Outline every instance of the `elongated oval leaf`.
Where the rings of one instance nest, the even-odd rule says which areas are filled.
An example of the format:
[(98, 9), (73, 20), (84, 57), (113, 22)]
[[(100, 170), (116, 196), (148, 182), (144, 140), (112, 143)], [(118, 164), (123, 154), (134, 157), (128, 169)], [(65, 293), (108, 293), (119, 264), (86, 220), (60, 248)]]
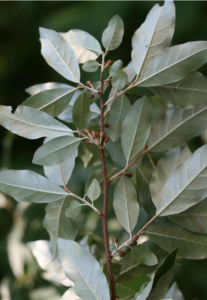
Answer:
[(131, 252), (127, 255), (132, 255), (134, 260), (141, 264), (144, 264), (150, 266), (156, 265), (158, 262), (157, 258), (153, 252), (152, 252), (148, 246), (144, 244), (139, 244), (141, 245), (137, 245), (133, 247), (132, 246)]
[(66, 240), (74, 240), (76, 236), (77, 232), (77, 227), (75, 221), (70, 219), (66, 217), (66, 211), (69, 206), (71, 197), (64, 197), (66, 198), (60, 200), (53, 203), (49, 203), (46, 207), (46, 214), (43, 223), (44, 226), (47, 230), (50, 236), (51, 241), (50, 244), (50, 250), (53, 258), (58, 256), (58, 238), (62, 238)]
[(82, 67), (82, 69), (86, 72), (96, 72), (98, 70), (99, 66), (98, 62), (95, 60), (90, 60), (86, 62)]
[(206, 99), (207, 97), (207, 78), (202, 74), (198, 72), (193, 72), (180, 81), (170, 84), (162, 86), (154, 87), (150, 88), (151, 91), (166, 103), (166, 104), (185, 109), (192, 108), (200, 108), (205, 107), (207, 103)]
[(146, 230), (146, 234), (160, 247), (166, 251), (170, 252), (178, 248), (178, 256), (183, 258), (192, 259), (202, 259), (207, 258), (207, 236), (190, 232), (183, 228), (173, 224), (163, 223), (164, 224), (159, 224), (152, 226)]
[(124, 71), (118, 70), (120, 71), (117, 71), (112, 79), (112, 81), (111, 81), (113, 89), (118, 92), (119, 91), (123, 90), (127, 82), (127, 75)]
[(173, 1), (165, 1), (164, 5), (160, 6), (157, 4), (152, 8), (147, 17), (145, 21), (141, 26), (135, 33), (132, 39), (132, 44), (133, 48), (132, 53), (132, 59), (133, 67), (137, 74), (141, 74), (151, 62), (155, 59), (157, 55), (164, 51), (170, 45), (172, 37), (174, 32), (175, 22), (175, 7)]
[(207, 144), (194, 152), (190, 159), (176, 168), (171, 174), (161, 192), (158, 202), (156, 214), (162, 216), (168, 215), (172, 215), (183, 211), (194, 205), (204, 199), (207, 195), (207, 162), (206, 158), (207, 154)]
[(60, 74), (67, 79), (73, 82), (80, 82), (80, 71), (77, 59), (73, 50), (71, 47), (60, 34), (52, 30), (47, 29), (43, 28), (40, 28), (41, 46), (41, 52), (43, 56), (49, 65), (53, 68)]
[(82, 130), (88, 127), (90, 123), (91, 116), (90, 107), (90, 103), (88, 98), (87, 97), (85, 92), (84, 92), (80, 94), (76, 100), (73, 106), (73, 119), (74, 123), (79, 130)]
[(81, 30), (76, 29), (72, 29), (65, 33), (60, 33), (63, 37), (69, 44), (72, 47), (78, 61), (81, 64), (86, 62), (89, 60), (93, 60), (97, 58), (101, 53), (102, 51), (101, 47), (99, 43), (93, 36), (86, 32)]
[(75, 293), (81, 298), (85, 300), (110, 300), (109, 291), (105, 275), (102, 272), (98, 263), (95, 259), (88, 251), (84, 249), (75, 242), (59, 239), (58, 241), (60, 257), (65, 273), (71, 281), (72, 280), (75, 284)]
[(71, 136), (62, 136), (64, 137), (59, 137), (48, 142), (44, 144), (36, 151), (33, 159), (33, 163), (46, 166), (54, 166), (61, 163), (62, 162), (67, 158), (74, 154), (74, 153), (78, 147), (82, 139)]
[(128, 80), (128, 82), (131, 82), (134, 78), (136, 75), (136, 73), (133, 67), (132, 61), (130, 61), (127, 66), (123, 68), (123, 71), (127, 74)]
[(41, 137), (56, 137), (71, 134), (71, 130), (69, 128), (45, 113), (29, 107), (19, 106), (14, 114), (11, 112), (13, 108), (5, 106), (0, 106), (0, 125), (4, 127), (14, 133), (23, 137), (30, 139), (37, 139)]
[(120, 140), (116, 142), (112, 142), (110, 139), (105, 146), (106, 149), (109, 153), (111, 158), (115, 163), (116, 164), (120, 166), (125, 167), (126, 165), (126, 159), (124, 155), (122, 145), (121, 140)]
[(171, 108), (164, 114), (159, 118), (157, 122), (153, 125), (151, 133), (149, 137), (148, 144), (149, 150), (159, 152), (182, 146), (189, 140), (194, 137), (199, 135), (207, 128), (207, 124), (206, 120), (207, 116), (207, 107), (204, 108), (195, 110), (195, 109), (184, 110), (176, 108)]
[(160, 195), (160, 194), (168, 179), (171, 174), (175, 169), (178, 166), (182, 163), (189, 159), (191, 155), (190, 149), (186, 146), (183, 148), (178, 148), (168, 151), (166, 154), (162, 156), (152, 174), (152, 177), (150, 183), (150, 189), (153, 203), (154, 203), (156, 207), (157, 207)]
[(76, 88), (72, 87), (68, 88), (65, 88), (55, 89), (43, 91), (33, 96), (32, 96), (22, 103), (23, 106), (27, 106), (32, 107), (38, 110), (43, 111), (47, 113), (53, 117), (55, 117), (65, 110), (71, 100), (73, 95), (76, 90)]
[(37, 84), (27, 88), (25, 91), (30, 95), (32, 96), (46, 90), (58, 89), (63, 88), (71, 88), (71, 86), (66, 84), (53, 82), (49, 82), (45, 83)]
[(108, 51), (113, 50), (119, 47), (122, 41), (123, 36), (124, 32), (124, 25), (122, 19), (117, 15), (116, 15), (109, 21), (108, 26), (104, 31), (102, 37), (102, 42), (107, 52)]
[(89, 187), (87, 191), (87, 195), (88, 197), (92, 202), (99, 198), (101, 194), (101, 189), (99, 183), (97, 179), (93, 179), (93, 180)]
[(107, 132), (111, 140), (114, 142), (118, 141), (120, 137), (120, 133), (122, 124), (125, 117), (127, 113), (131, 106), (131, 105), (128, 98), (124, 95), (121, 95), (114, 100), (111, 106), (109, 113), (109, 120), (108, 118), (109, 127), (107, 128)]
[(132, 183), (128, 178), (124, 177), (122, 177), (119, 181), (114, 191), (114, 193), (113, 204), (116, 216), (119, 222), (127, 232), (131, 235), (132, 232), (137, 223), (138, 218), (139, 214), (139, 206), (137, 200), (137, 195), (136, 190)]
[(123, 149), (127, 162), (127, 163), (141, 151), (146, 143), (150, 132), (151, 124), (151, 120), (152, 110), (151, 105), (147, 97), (144, 96), (133, 104), (131, 108), (128, 112), (122, 124), (121, 133), (121, 137)]
[(202, 41), (200, 42), (191, 42), (171, 47), (166, 50), (157, 56), (148, 66), (137, 81), (138, 85), (147, 87), (158, 86), (167, 84), (175, 82), (184, 78), (191, 72), (197, 69), (207, 62), (207, 42)]
[(47, 203), (56, 201), (64, 198), (67, 194), (63, 189), (48, 180), (44, 177), (34, 172), (30, 171), (20, 171), (9, 170), (0, 172), (0, 190), (14, 198), (19, 202)]

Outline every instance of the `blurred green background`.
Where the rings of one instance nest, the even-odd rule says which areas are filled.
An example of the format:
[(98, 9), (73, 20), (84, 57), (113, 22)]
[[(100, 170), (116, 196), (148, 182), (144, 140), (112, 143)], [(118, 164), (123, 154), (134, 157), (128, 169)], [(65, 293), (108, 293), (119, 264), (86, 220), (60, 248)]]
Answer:
[[(1, 91), (0, 100), (0, 105), (11, 105), (14, 109), (28, 97), (24, 90), (28, 87), (35, 84), (53, 81), (66, 83), (66, 80), (49, 67), (41, 56), (38, 28), (44, 27), (64, 32), (76, 28), (87, 31), (100, 41), (102, 33), (111, 17), (118, 13), (122, 18), (125, 25), (124, 39), (121, 46), (110, 55), (110, 59), (121, 59), (125, 65), (130, 61), (131, 43), (131, 38), (134, 32), (144, 20), (148, 12), (155, 3), (150, 1), (121, 1), (101, 2), (97, 1), (73, 2), (40, 2), (32, 1), (24, 2), (0, 2), (0, 36), (1, 40), (0, 53), (0, 87)], [(16, 203), (11, 199), (5, 200), (1, 195), (0, 206), (0, 282), (4, 282), (1, 288), (0, 299), (7, 300), (11, 299), (30, 300), (53, 299), (54, 293), (61, 294), (65, 289), (53, 285), (42, 279), (39, 268), (33, 263), (29, 263), (24, 266), (24, 274), (15, 274), (15, 270), (11, 266), (10, 259), (8, 255), (8, 243), (14, 236), (21, 241), (25, 242), (49, 238), (42, 225), (44, 214), (44, 205), (37, 205), (33, 204), (25, 208), (23, 214), (15, 209)], [(172, 44), (177, 44), (199, 40), (207, 40), (207, 2), (191, 1), (178, 1), (176, 5), (176, 29)], [(33, 154), (41, 144), (42, 140), (30, 141), (7, 132), (4, 128), (0, 128), (0, 168), (19, 169), (30, 169), (42, 173), (42, 169), (31, 164)], [(199, 262), (183, 260), (176, 278), (179, 286), (187, 300), (194, 299), (206, 300), (207, 296), (206, 280), (207, 276), (207, 260), (199, 261)], [(71, 183), (74, 191), (78, 192), (82, 190), (85, 182), (91, 170), (84, 172), (78, 172), (83, 166), (79, 160)], [(95, 79), (94, 75), (86, 76), (86, 72), (82, 77), (82, 81)], [(49, 294), (45, 294), (40, 290), (40, 295), (33, 292), (43, 288), (48, 288)], [(96, 225), (91, 218), (88, 227), (93, 229)], [(200, 70), (207, 75), (207, 64)], [(11, 242), (9, 248), (17, 251)], [(11, 295), (6, 298), (7, 288)], [(194, 143), (200, 143), (200, 139), (195, 139)], [(82, 220), (83, 224), (89, 220)]]

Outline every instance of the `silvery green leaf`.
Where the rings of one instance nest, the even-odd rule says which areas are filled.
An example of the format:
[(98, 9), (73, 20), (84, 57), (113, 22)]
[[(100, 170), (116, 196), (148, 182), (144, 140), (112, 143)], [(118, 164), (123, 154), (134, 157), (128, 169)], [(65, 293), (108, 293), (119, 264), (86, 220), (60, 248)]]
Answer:
[(0, 190), (9, 195), (19, 202), (25, 202), (44, 203), (53, 202), (63, 198), (68, 194), (64, 190), (50, 181), (44, 177), (34, 172), (30, 171), (25, 171), (21, 170), (21, 171), (8, 170), (0, 172)]
[(75, 242), (59, 239), (58, 242), (60, 257), (66, 276), (71, 280), (74, 281), (75, 287), (75, 293), (81, 298), (85, 300), (110, 300), (109, 291), (105, 275), (102, 272), (98, 263), (95, 259), (88, 251), (84, 249)]
[(186, 77), (180, 81), (171, 84), (155, 87), (150, 88), (151, 91), (166, 103), (166, 104), (185, 109), (192, 108), (201, 108), (206, 106), (207, 88), (207, 78), (202, 74), (198, 72), (192, 72)]
[(207, 258), (207, 236), (205, 235), (193, 233), (183, 228), (173, 224), (165, 223), (157, 224), (149, 227), (145, 232), (158, 246), (168, 252), (178, 249), (178, 256), (182, 258), (192, 259), (196, 260), (197, 259), (202, 259)]
[(206, 63), (207, 59), (207, 41), (202, 41), (200, 42), (190, 42), (183, 44), (171, 47), (166, 50), (157, 56), (148, 66), (141, 75), (137, 81), (137, 85), (147, 87), (158, 86), (176, 82), (177, 81), (181, 80), (193, 71), (194, 71)]
[(92, 202), (99, 198), (101, 194), (101, 188), (99, 183), (97, 179), (93, 179), (87, 191), (87, 195), (88, 197)]
[(127, 178), (123, 176), (119, 181), (114, 191), (113, 204), (115, 212), (115, 214), (119, 222), (124, 229), (131, 235), (132, 232), (137, 223), (139, 214), (139, 206), (137, 200), (137, 195), (136, 190), (131, 181)]
[(175, 22), (175, 7), (173, 1), (165, 1), (164, 5), (162, 6), (155, 4), (147, 16), (145, 21), (137, 31), (136, 30), (132, 39), (132, 48), (133, 46), (132, 55), (132, 63), (136, 74), (142, 74), (149, 64), (162, 52), (169, 47), (174, 32)]
[(114, 77), (117, 71), (121, 69), (123, 65), (123, 62), (120, 60), (118, 60), (114, 62), (110, 69), (110, 73), (109, 71), (111, 77)]
[(150, 266), (156, 265), (158, 262), (157, 258), (155, 255), (146, 244), (140, 244), (131, 248), (131, 252), (128, 254), (126, 255), (131, 255), (135, 261), (136, 261), (140, 264), (142, 264)]
[(126, 159), (124, 155), (122, 145), (121, 140), (120, 140), (116, 142), (112, 142), (110, 139), (105, 146), (106, 150), (109, 152), (110, 156), (114, 163), (122, 167), (125, 167), (126, 165)]
[(76, 29), (72, 29), (65, 33), (60, 33), (63, 37), (69, 44), (72, 47), (78, 61), (81, 64), (86, 62), (89, 60), (95, 60), (101, 53), (102, 52), (101, 47), (99, 43), (93, 36), (86, 32), (81, 30)]
[(82, 69), (86, 72), (96, 72), (98, 70), (99, 66), (98, 62), (95, 60), (90, 60), (86, 62), (82, 67)]
[(137, 101), (132, 105), (125, 118), (122, 124), (121, 133), (121, 138), (123, 149), (127, 162), (127, 163), (141, 151), (145, 145), (147, 141), (150, 131), (151, 127), (151, 123), (152, 111), (151, 105), (147, 97), (144, 96)]
[(77, 59), (73, 50), (71, 47), (60, 34), (52, 30), (46, 29), (41, 27), (40, 30), (41, 52), (47, 63), (53, 68), (60, 74), (67, 79), (73, 82), (80, 82), (80, 71)]
[(172, 215), (183, 211), (196, 204), (202, 200), (207, 196), (207, 182), (205, 179), (207, 176), (207, 162), (206, 158), (207, 154), (207, 145), (203, 146), (194, 152), (190, 159), (180, 165), (172, 172), (167, 181), (160, 194), (158, 201), (156, 214), (161, 216)]
[(25, 90), (28, 94), (32, 96), (46, 90), (58, 89), (63, 88), (71, 88), (71, 86), (66, 84), (53, 82), (46, 82), (48, 83), (37, 84), (30, 87)]
[(174, 282), (167, 293), (164, 297), (164, 299), (179, 300), (184, 300), (184, 298), (178, 287), (176, 282)]
[(80, 214), (81, 210), (81, 208), (82, 204), (75, 200), (71, 200), (73, 201), (70, 201), (70, 206), (66, 209), (65, 214), (67, 218), (75, 218)]
[(194, 137), (199, 135), (207, 128), (207, 124), (206, 120), (207, 116), (207, 108), (197, 109), (190, 109), (184, 110), (171, 107), (173, 108), (168, 109), (166, 113), (161, 116), (158, 120), (153, 126), (149, 137), (148, 144), (149, 150), (152, 151), (159, 152), (182, 146), (189, 140)]
[(146, 284), (143, 285), (140, 292), (137, 295), (136, 293), (135, 300), (146, 300), (150, 293), (152, 288), (153, 282), (153, 280), (152, 280)]
[(156, 207), (157, 207), (160, 195), (160, 194), (168, 179), (172, 172), (182, 163), (189, 159), (191, 155), (190, 149), (186, 146), (182, 148), (176, 148), (169, 151), (162, 156), (152, 174), (152, 177), (150, 183), (150, 189), (153, 203), (154, 203)]
[(123, 90), (126, 85), (127, 81), (127, 74), (123, 71), (119, 71), (121, 70), (117, 71), (112, 79), (112, 81), (111, 81), (113, 89), (118, 92), (119, 91)]
[(30, 97), (23, 102), (22, 105), (25, 106), (32, 107), (38, 110), (43, 111), (52, 116), (53, 117), (55, 117), (65, 110), (71, 100), (76, 88), (72, 87), (68, 88), (65, 88), (55, 89), (43, 91)]
[(207, 198), (199, 203), (180, 213), (175, 215), (170, 216), (170, 219), (177, 224), (189, 230), (194, 232), (206, 234), (207, 232)]
[(45, 240), (36, 240), (38, 241), (26, 243), (32, 252), (37, 262), (41, 269), (42, 269), (46, 272), (43, 273), (43, 278), (49, 281), (50, 281), (61, 284), (65, 286), (69, 287), (74, 285), (73, 282), (68, 279), (64, 273), (62, 266), (58, 258), (54, 259), (53, 258), (50, 251), (50, 242)]
[(18, 107), (14, 114), (11, 112), (13, 107), (0, 106), (0, 125), (14, 133), (20, 136), (30, 139), (37, 139), (41, 137), (56, 137), (71, 134), (71, 129), (66, 126), (45, 113), (37, 110), (33, 108), (21, 106)]
[(73, 121), (76, 127), (80, 130), (82, 130), (88, 127), (90, 123), (91, 118), (90, 105), (89, 99), (87, 97), (85, 92), (84, 92), (80, 94), (73, 105)]
[(67, 290), (61, 298), (60, 300), (82, 300), (75, 294), (74, 289), (75, 288), (71, 288)]
[(121, 132), (120, 134), (122, 124), (125, 117), (131, 106), (129, 99), (124, 95), (120, 95), (122, 96), (117, 97), (112, 103), (109, 113), (108, 124), (109, 122), (109, 127), (107, 128), (107, 132), (111, 140), (114, 142), (119, 141)]
[(67, 159), (69, 157), (74, 154), (74, 153), (78, 147), (82, 139), (71, 136), (62, 136), (64, 137), (59, 137), (51, 140), (48, 142), (44, 144), (35, 152), (33, 160), (33, 163), (46, 166), (54, 166), (61, 163)]
[(66, 211), (69, 206), (71, 198), (72, 197), (64, 197), (66, 198), (60, 200), (53, 203), (49, 203), (46, 207), (46, 214), (43, 223), (44, 226), (48, 232), (50, 236), (50, 250), (53, 258), (58, 257), (58, 238), (62, 238), (66, 240), (74, 240), (76, 236), (77, 232), (77, 227), (75, 221), (66, 217)]
[(135, 70), (134, 72), (132, 61), (130, 61), (127, 66), (123, 68), (123, 70), (127, 75), (129, 84), (134, 78), (135, 78), (136, 74)]
[(107, 51), (113, 50), (119, 47), (122, 41), (124, 32), (124, 25), (122, 19), (121, 20), (120, 16), (116, 15), (109, 21), (108, 26), (104, 31), (102, 37), (102, 43), (106, 50)]

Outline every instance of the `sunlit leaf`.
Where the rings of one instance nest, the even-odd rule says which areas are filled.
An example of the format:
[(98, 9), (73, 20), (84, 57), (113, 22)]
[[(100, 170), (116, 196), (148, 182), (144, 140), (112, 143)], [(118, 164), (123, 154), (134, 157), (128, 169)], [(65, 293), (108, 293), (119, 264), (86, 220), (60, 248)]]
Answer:
[(108, 26), (104, 31), (102, 37), (102, 42), (107, 52), (108, 51), (113, 50), (119, 47), (122, 41), (123, 36), (124, 32), (124, 25), (122, 19), (117, 15), (116, 15), (109, 21)]
[(49, 82), (45, 83), (42, 83), (34, 85), (29, 87), (25, 90), (29, 95), (34, 96), (34, 95), (39, 93), (43, 91), (55, 89), (66, 88), (70, 88), (71, 86), (66, 84), (53, 82)]
[(75, 294), (74, 289), (75, 288), (69, 288), (71, 289), (67, 290), (61, 298), (60, 300), (82, 300)]
[(86, 72), (96, 72), (98, 70), (99, 66), (98, 62), (95, 60), (90, 60), (86, 62), (82, 67), (82, 69)]

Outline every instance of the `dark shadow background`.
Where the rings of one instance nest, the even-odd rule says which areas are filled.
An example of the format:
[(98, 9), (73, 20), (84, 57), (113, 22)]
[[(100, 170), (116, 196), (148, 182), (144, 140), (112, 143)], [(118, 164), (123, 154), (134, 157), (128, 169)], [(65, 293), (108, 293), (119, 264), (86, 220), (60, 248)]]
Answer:
[[(101, 35), (111, 17), (118, 13), (122, 18), (125, 25), (125, 32), (123, 41), (121, 46), (111, 54), (110, 59), (121, 59), (125, 65), (130, 61), (131, 43), (131, 38), (134, 32), (145, 19), (146, 15), (155, 2), (147, 1), (132, 2), (128, 1), (94, 2), (90, 1), (86, 2), (20, 2), (0, 2), (0, 105), (11, 105), (14, 109), (28, 97), (24, 90), (31, 85), (52, 81), (61, 82), (67, 81), (49, 67), (41, 56), (38, 30), (40, 26), (64, 32), (74, 28), (85, 30), (101, 41)], [(172, 44), (178, 44), (190, 41), (207, 40), (207, 2), (192, 1), (188, 2), (178, 1), (176, 5), (176, 27)], [(34, 153), (43, 140), (30, 141), (7, 132), (5, 129), (0, 128), (0, 168), (19, 169), (32, 169), (41, 173), (43, 171), (38, 167), (32, 166), (31, 162)], [(199, 262), (183, 260), (177, 276), (177, 281), (186, 299), (198, 299), (203, 300), (207, 299), (207, 288), (206, 284), (207, 272), (207, 260), (199, 261)], [(14, 278), (8, 262), (6, 251), (6, 239), (13, 223), (13, 215), (6, 209), (0, 209), (0, 280), (8, 276)], [(44, 216), (44, 209), (32, 205), (25, 216), (28, 230), (24, 237), (25, 241), (48, 238), (47, 234), (41, 225), (34, 228), (30, 223), (31, 219), (36, 218), (41, 221)], [(28, 287), (23, 280), (23, 284), (13, 280), (10, 287), (14, 293), (11, 299), (28, 300)], [(36, 286), (46, 285), (38, 277), (35, 282)], [(88, 79), (94, 80), (93, 74), (88, 78), (85, 74), (82, 78), (83, 82)], [(207, 64), (200, 70), (207, 75)], [(77, 169), (74, 175), (74, 185), (76, 178), (80, 175)], [(81, 178), (83, 184), (86, 178)], [(199, 139), (194, 141), (199, 143)]]

